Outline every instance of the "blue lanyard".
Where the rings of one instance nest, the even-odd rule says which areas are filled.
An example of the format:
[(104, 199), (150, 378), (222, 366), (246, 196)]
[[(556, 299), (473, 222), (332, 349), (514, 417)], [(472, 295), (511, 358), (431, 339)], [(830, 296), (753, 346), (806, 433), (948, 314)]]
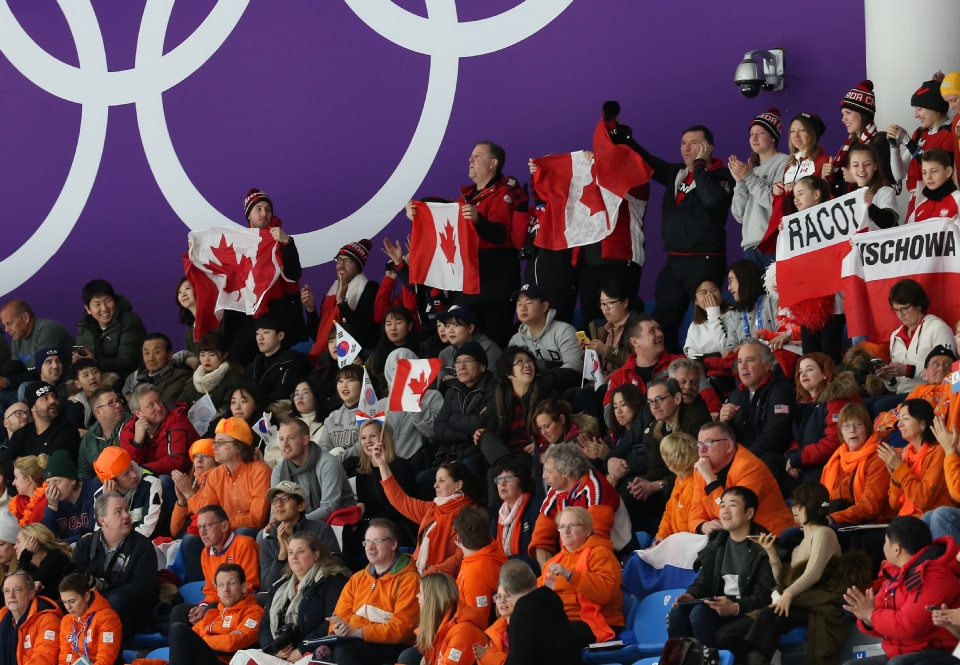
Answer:
[[(71, 641), (75, 652), (79, 655), (79, 644), (77, 640), (77, 624), (75, 621)], [(89, 662), (89, 656), (87, 642), (84, 635), (80, 635), (83, 644), (85, 657)], [(83, 633), (88, 633), (95, 615), (95, 612), (89, 616), (89, 621), (85, 626)]]
[[(758, 297), (757, 306), (757, 330), (763, 330), (762, 315), (762, 307), (763, 297), (762, 295)], [(743, 332), (745, 337), (750, 337), (749, 325), (746, 312), (742, 312)]]

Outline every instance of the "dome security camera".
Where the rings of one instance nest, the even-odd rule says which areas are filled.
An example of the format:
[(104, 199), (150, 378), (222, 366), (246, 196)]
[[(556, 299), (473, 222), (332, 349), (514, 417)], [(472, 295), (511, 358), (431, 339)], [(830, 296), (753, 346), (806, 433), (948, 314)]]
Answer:
[[(736, 69), (734, 79), (742, 95), (747, 98), (754, 98), (759, 95), (761, 89), (768, 91), (782, 90), (784, 83), (784, 51), (780, 49), (773, 49), (772, 51), (756, 50), (746, 53), (743, 59)], [(758, 65), (758, 57), (763, 63)]]

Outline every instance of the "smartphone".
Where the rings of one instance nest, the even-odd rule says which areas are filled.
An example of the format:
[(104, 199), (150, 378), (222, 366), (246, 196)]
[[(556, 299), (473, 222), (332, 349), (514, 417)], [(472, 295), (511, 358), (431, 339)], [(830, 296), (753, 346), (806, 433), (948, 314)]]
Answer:
[(749, 535), (748, 534), (747, 539), (756, 540), (758, 540), (763, 536), (759, 535)]
[(940, 609), (938, 606), (934, 605), (929, 605), (931, 606), (926, 606), (925, 609), (932, 612), (937, 610)]
[(870, 364), (877, 368), (884, 366), (886, 363), (881, 359), (878, 358), (874, 358), (870, 360)]
[(77, 353), (79, 355), (86, 355), (87, 353), (86, 348), (83, 346), (76, 345), (74, 346), (73, 347), (73, 352)]
[(588, 336), (587, 335), (584, 331), (576, 331), (576, 336), (578, 340), (582, 343), (586, 344), (589, 340)]

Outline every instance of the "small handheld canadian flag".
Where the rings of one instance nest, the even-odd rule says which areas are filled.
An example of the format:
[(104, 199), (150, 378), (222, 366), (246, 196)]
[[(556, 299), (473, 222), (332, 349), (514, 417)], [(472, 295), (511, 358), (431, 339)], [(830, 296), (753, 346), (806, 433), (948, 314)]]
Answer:
[(421, 399), (429, 387), (435, 382), (442, 364), (440, 359), (399, 359), (393, 383), (390, 389), (388, 408), (391, 411), (420, 412)]
[(593, 381), (595, 390), (607, 382), (601, 370), (601, 364), (597, 352), (592, 349), (586, 349), (585, 353), (583, 374), (582, 381), (582, 385), (587, 381)]
[(339, 323), (335, 323), (336, 329), (336, 340), (337, 344), (336, 349), (338, 362), (338, 366), (342, 368), (353, 362), (353, 361), (362, 349), (358, 342), (341, 327)]

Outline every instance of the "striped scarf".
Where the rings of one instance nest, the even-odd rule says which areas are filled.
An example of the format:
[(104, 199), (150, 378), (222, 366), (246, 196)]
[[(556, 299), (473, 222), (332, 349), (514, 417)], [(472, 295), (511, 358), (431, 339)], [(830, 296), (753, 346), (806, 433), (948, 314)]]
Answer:
[[(845, 166), (848, 152), (853, 142), (853, 135), (848, 135), (847, 139), (836, 155), (833, 160), (833, 165), (834, 169), (839, 169)], [(866, 125), (863, 131), (859, 136), (857, 140), (859, 143), (866, 144), (870, 142), (879, 132), (873, 120)]]

